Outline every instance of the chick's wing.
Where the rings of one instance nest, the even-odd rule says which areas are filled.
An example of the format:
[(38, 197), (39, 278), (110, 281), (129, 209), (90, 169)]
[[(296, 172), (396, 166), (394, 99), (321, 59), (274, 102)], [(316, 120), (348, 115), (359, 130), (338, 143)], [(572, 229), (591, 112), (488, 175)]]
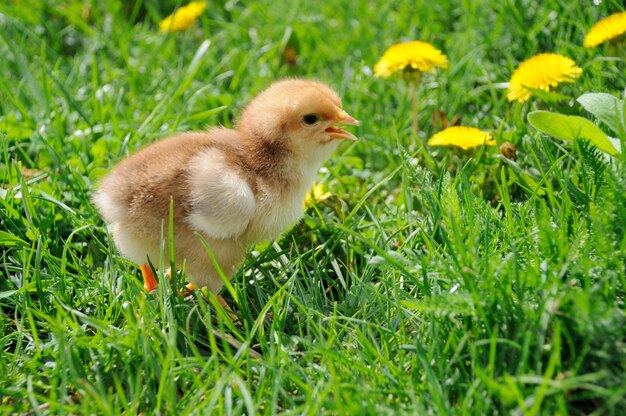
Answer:
[(243, 233), (248, 225), (254, 213), (255, 207), (255, 196), (250, 186), (235, 164), (229, 163), (229, 159), (218, 149), (208, 149), (192, 159), (189, 168), (189, 180), (191, 192), (190, 198), (191, 206), (190, 212), (187, 218), (191, 226), (213, 238), (222, 239), (235, 238)]

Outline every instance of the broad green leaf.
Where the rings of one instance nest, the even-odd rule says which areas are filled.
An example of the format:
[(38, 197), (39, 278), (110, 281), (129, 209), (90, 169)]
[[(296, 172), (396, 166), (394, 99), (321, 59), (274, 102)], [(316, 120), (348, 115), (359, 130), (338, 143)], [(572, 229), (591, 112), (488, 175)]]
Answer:
[(620, 136), (624, 137), (626, 126), (623, 125), (623, 103), (616, 97), (612, 95), (604, 93), (587, 93), (580, 96), (577, 100), (584, 108), (595, 116), (612, 130)]
[(621, 153), (621, 142), (619, 139), (610, 137), (611, 136), (607, 136), (610, 141), (618, 152), (619, 153)]
[(569, 116), (551, 112), (543, 111), (536, 111), (528, 114), (528, 120), (532, 126), (544, 133), (563, 140), (570, 141), (574, 141), (577, 139), (584, 139), (588, 140), (599, 149), (611, 155), (617, 155), (619, 152), (613, 145), (605, 133), (590, 121), (584, 118), (575, 116)]

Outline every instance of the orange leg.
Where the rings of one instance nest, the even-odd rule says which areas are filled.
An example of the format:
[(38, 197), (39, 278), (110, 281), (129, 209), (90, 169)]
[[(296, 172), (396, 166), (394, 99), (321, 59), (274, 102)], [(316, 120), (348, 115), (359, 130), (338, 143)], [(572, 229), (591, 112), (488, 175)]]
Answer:
[(227, 311), (232, 313), (232, 309), (231, 308), (223, 298), (221, 295), (217, 295), (216, 297), (221, 306)]
[(226, 312), (229, 318), (237, 325), (242, 325), (239, 321), (239, 317), (235, 314), (231, 308), (223, 298), (221, 295), (216, 295), (217, 300), (218, 302), (223, 308)]
[(186, 290), (182, 292), (184, 296), (188, 296), (192, 294), (190, 293), (195, 290), (195, 286), (191, 283), (189, 283), (185, 286), (186, 288)]
[(142, 264), (140, 267), (144, 282), (144, 287), (149, 293), (156, 289), (158, 285), (157, 281), (151, 268), (148, 264)]
[[(216, 297), (219, 304), (226, 310), (228, 314), (231, 319), (236, 320), (239, 318), (234, 314), (232, 309), (223, 298), (221, 295), (217, 295)], [(186, 288), (188, 290), (184, 292), (184, 296), (187, 296), (191, 294), (190, 292), (194, 291), (197, 288), (191, 283), (190, 283), (186, 285)]]
[[(223, 298), (221, 295), (216, 295), (217, 300), (220, 305), (226, 310), (231, 318), (238, 318), (232, 313), (232, 309)], [(190, 283), (186, 285), (187, 292), (186, 290), (183, 295), (187, 296), (191, 294), (191, 292), (195, 290), (197, 288), (191, 283)]]
[[(142, 275), (144, 282), (144, 287), (149, 293), (157, 289), (158, 283), (151, 268), (148, 264), (143, 264), (140, 266)], [(190, 283), (186, 285), (187, 291), (183, 292), (184, 295), (187, 296), (195, 289), (195, 286)], [(168, 273), (171, 281), (171, 269)]]
[[(144, 287), (148, 293), (150, 293), (158, 288), (158, 283), (151, 268), (148, 264), (141, 264), (140, 268), (144, 282)], [(227, 312), (231, 319), (236, 320), (239, 318), (232, 312), (232, 308), (228, 305), (221, 295), (216, 295), (217, 299), (219, 303)], [(190, 292), (196, 290), (195, 286), (191, 283), (186, 285), (187, 291), (182, 292), (184, 296), (190, 295)], [(171, 271), (169, 274), (171, 280)]]

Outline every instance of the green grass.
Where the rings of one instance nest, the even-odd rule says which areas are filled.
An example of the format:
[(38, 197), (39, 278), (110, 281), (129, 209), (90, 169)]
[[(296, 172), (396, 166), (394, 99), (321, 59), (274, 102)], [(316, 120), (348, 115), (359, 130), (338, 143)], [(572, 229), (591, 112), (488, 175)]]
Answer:
[[(521, 61), (539, 52), (557, 52), (573, 58), (585, 71), (575, 83), (562, 85), (558, 91), (574, 98), (586, 91), (624, 94), (626, 66), (623, 39), (592, 49), (582, 48), (583, 35), (595, 21), (624, 8), (618, 0), (603, 1), (599, 6), (561, 0), (408, 2), (229, 2), (224, 5), (211, 4), (192, 31), (166, 35), (158, 33), (158, 20), (171, 12), (177, 1), (98, 2), (6, 1), (0, 8), (0, 367), (0, 414), (255, 414), (626, 414), (626, 321), (624, 299), (626, 280), (626, 158), (606, 158), (583, 143), (569, 144), (540, 135), (525, 122), (528, 111), (546, 109), (590, 117), (575, 101), (548, 104), (536, 99), (523, 105), (507, 103), (502, 85)], [(89, 198), (97, 182), (114, 163), (147, 143), (179, 131), (231, 124), (243, 104), (273, 80), (287, 76), (313, 77), (332, 84), (342, 95), (345, 108), (364, 123), (356, 130), (362, 141), (342, 147), (318, 176), (334, 196), (308, 210), (304, 220), (278, 240), (252, 249), (241, 271), (233, 279), (234, 293), (227, 293), (243, 323), (235, 327), (220, 308), (199, 294), (185, 301), (166, 283), (157, 297), (144, 293), (137, 268), (120, 257)], [(390, 44), (413, 39), (429, 41), (449, 55), (449, 69), (426, 75), (420, 87), (419, 138), (413, 134), (408, 86), (399, 80), (382, 80), (371, 77), (372, 66)], [(431, 117), (439, 111), (463, 124), (491, 131), (498, 143), (511, 142), (517, 147), (517, 161), (505, 163), (496, 147), (464, 152), (423, 146), (426, 139), (443, 127)], [(280, 55), (286, 44), (297, 46), (298, 65), (287, 66)]]

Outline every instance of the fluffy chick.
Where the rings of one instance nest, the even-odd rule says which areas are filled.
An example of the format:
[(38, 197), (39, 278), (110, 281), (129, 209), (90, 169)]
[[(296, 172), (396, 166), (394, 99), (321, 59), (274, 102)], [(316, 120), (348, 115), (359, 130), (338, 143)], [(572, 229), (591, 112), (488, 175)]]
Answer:
[(302, 215), (302, 202), (320, 167), (337, 147), (340, 139), (356, 140), (355, 136), (337, 127), (338, 123), (358, 125), (357, 121), (342, 109), (340, 98), (331, 88), (319, 82), (291, 79), (274, 83), (250, 102), (244, 109), (235, 129), (215, 128), (205, 132), (182, 133), (152, 144), (122, 161), (103, 180), (93, 199), (104, 219), (111, 225), (112, 235), (122, 255), (141, 265), (147, 290), (155, 286), (146, 280), (147, 260), (157, 261), (160, 254), (162, 235), (168, 236), (169, 201), (173, 200), (173, 216), (174, 254), (179, 265), (186, 261), (187, 279), (197, 287), (205, 287), (218, 294), (223, 284), (197, 233), (208, 243), (224, 273), (230, 278), (243, 260), (246, 248), (251, 244), (274, 238), (293, 225)]

